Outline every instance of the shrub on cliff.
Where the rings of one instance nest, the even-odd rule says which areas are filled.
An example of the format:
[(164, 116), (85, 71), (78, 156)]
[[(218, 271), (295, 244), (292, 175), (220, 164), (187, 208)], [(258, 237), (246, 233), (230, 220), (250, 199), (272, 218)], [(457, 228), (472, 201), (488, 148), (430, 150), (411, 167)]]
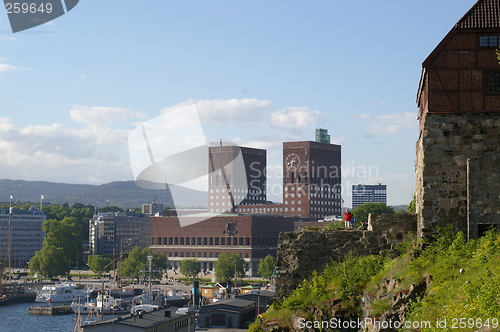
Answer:
[(359, 314), (360, 302), (363, 289), (370, 279), (382, 269), (387, 259), (381, 256), (356, 256), (351, 253), (345, 256), (345, 260), (341, 262), (334, 262), (325, 268), (321, 274), (314, 272), (312, 278), (306, 280), (290, 295), (272, 305), (270, 309), (264, 315), (264, 322), (278, 323), (281, 327), (291, 327), (292, 323), (292, 316), (299, 316), (305, 318), (310, 318), (311, 313), (308, 309), (312, 307), (327, 310), (333, 302), (339, 303), (339, 309), (346, 312), (350, 312), (354, 315)]

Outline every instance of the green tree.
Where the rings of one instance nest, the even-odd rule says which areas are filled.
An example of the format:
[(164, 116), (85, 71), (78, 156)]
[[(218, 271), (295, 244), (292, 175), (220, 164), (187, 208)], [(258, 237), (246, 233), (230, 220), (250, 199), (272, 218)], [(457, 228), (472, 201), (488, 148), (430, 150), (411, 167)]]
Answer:
[(116, 206), (110, 206), (106, 207), (101, 207), (97, 210), (100, 212), (121, 212), (125, 211), (121, 208)]
[(72, 206), (73, 209), (80, 209), (85, 207), (86, 206), (82, 203), (74, 203)]
[(201, 271), (201, 265), (199, 261), (195, 259), (186, 259), (182, 260), (179, 267), (180, 271), (180, 273), (184, 275), (193, 279), (195, 279)]
[(244, 260), (239, 254), (223, 253), (218, 256), (215, 266), (215, 274), (217, 281), (222, 282), (228, 282), (232, 280), (245, 275), (244, 266)]
[(267, 256), (259, 261), (258, 274), (263, 278), (269, 280), (271, 279), (274, 269), (276, 265), (276, 259), (275, 257), (271, 255), (267, 255)]
[(34, 255), (29, 262), (29, 267), (31, 272), (40, 274), (50, 278), (57, 276), (63, 276), (68, 274), (70, 270), (69, 262), (63, 249), (50, 245), (46, 245), (39, 251)]
[(65, 255), (71, 262), (75, 261), (77, 257), (82, 257), (83, 249), (83, 239), (80, 225), (75, 217), (65, 217), (62, 221), (51, 219), (49, 219), (43, 222), (42, 227), (46, 234), (43, 243), (44, 246), (52, 246), (63, 249)]
[(152, 268), (152, 278), (161, 279), (166, 269), (168, 269), (168, 257), (163, 253), (150, 252), (149, 248), (142, 248), (135, 246), (128, 255), (129, 256), (122, 261), (122, 273), (124, 277), (134, 278), (139, 281), (142, 275), (146, 278), (150, 275), (144, 271), (149, 271), (149, 262), (147, 256), (149, 255), (153, 256), (151, 268)]
[(98, 255), (91, 255), (89, 256), (88, 257), (88, 265), (89, 267), (94, 273), (99, 274), (110, 271), (111, 267), (111, 265), (106, 268), (107, 265), (111, 263), (111, 259), (109, 258)]
[(124, 277), (133, 278), (139, 280), (142, 274), (141, 270), (146, 270), (148, 264), (147, 257), (149, 252), (149, 248), (144, 248), (142, 249), (136, 245), (129, 253), (128, 257), (123, 260), (121, 268), (122, 268), (122, 273)]
[(416, 213), (416, 194), (414, 193), (412, 201), (409, 203), (407, 208), (408, 212), (412, 213)]
[(154, 271), (153, 278), (157, 279), (161, 279), (163, 275), (168, 268), (169, 267), (169, 263), (167, 255), (164, 253), (153, 252), (152, 255), (153, 256), (152, 263), (152, 270)]
[(368, 221), (368, 217), (370, 213), (394, 213), (394, 209), (388, 206), (384, 203), (365, 202), (355, 208), (351, 211), (355, 218), (357, 222), (364, 222)]

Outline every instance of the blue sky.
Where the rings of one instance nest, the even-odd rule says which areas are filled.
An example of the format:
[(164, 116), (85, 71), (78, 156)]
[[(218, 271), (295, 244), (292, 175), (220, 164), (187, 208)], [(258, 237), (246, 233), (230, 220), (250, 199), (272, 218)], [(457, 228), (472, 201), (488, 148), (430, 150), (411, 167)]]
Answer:
[[(350, 185), (359, 183), (372, 184), (380, 182), (388, 185), (388, 205), (407, 204), (411, 199), (414, 182), (415, 145), (418, 135), (417, 110), (415, 100), (423, 61), (475, 1), (439, 0), (401, 1), (388, 0), (330, 1), (250, 1), (82, 0), (73, 10), (51, 22), (16, 34), (12, 34), (5, 12), (0, 17), (0, 178), (94, 184), (133, 179), (127, 147), (127, 135), (141, 122), (149, 120), (176, 106), (194, 103), (199, 109), (204, 132), (210, 136), (223, 138), (237, 144), (268, 149), (269, 184), (279, 183), (283, 141), (314, 140), (314, 128), (327, 128), (333, 143), (342, 144), (342, 168), (353, 171), (342, 178), (346, 206), (350, 204)], [(280, 195), (269, 190), (269, 199)]]

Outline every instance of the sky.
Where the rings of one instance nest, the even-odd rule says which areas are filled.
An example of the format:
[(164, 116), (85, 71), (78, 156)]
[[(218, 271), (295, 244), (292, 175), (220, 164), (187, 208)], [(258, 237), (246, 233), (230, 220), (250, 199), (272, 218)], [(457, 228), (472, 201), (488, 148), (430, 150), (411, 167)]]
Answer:
[[(415, 185), (415, 145), (418, 138), (416, 95), (423, 61), (474, 3), (474, 0), (456, 0), (260, 1), (81, 0), (73, 10), (46, 24), (13, 34), (6, 13), (0, 15), (0, 179), (31, 180), (67, 183), (101, 184), (113, 181), (134, 180), (128, 146), (128, 136), (140, 125), (179, 107), (193, 105), (197, 108), (203, 132), (208, 136), (244, 146), (267, 149), (268, 183), (268, 199), (281, 201), (281, 194), (276, 185), (281, 183), (282, 142), (314, 140), (316, 127), (328, 129), (332, 143), (342, 145), (342, 195), (346, 206), (350, 206), (351, 185), (356, 184), (387, 184), (389, 206), (407, 204), (411, 201)], [(7, 200), (10, 193), (0, 193)]]

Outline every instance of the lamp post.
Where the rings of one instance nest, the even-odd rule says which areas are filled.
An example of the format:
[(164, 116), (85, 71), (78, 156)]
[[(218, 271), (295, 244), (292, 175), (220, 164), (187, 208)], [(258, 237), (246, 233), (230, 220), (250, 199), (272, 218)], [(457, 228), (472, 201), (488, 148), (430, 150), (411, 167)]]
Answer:
[(152, 302), (152, 286), (151, 281), (152, 265), (152, 261), (153, 257), (152, 255), (148, 255), (147, 258), (149, 262), (149, 297)]
[(258, 297), (257, 308), (258, 316), (260, 313), (260, 288), (257, 293)]

